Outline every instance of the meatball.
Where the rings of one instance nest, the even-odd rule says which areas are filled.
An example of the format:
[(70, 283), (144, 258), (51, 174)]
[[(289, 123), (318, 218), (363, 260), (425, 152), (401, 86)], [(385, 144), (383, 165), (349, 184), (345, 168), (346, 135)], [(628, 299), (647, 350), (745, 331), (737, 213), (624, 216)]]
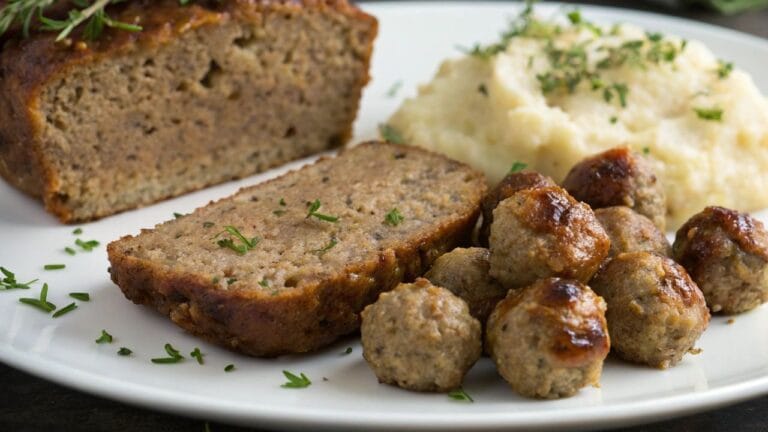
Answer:
[(479, 231), (479, 241), (481, 245), (487, 246), (490, 233), (490, 227), (493, 221), (493, 210), (497, 207), (498, 203), (514, 194), (514, 193), (524, 189), (549, 186), (556, 186), (556, 183), (550, 178), (536, 172), (528, 171), (530, 172), (518, 172), (510, 173), (502, 179), (500, 183), (485, 196), (482, 202), (482, 224)]
[(613, 207), (601, 208), (594, 211), (596, 217), (610, 238), (611, 246), (608, 257), (612, 257), (624, 252), (648, 251), (667, 256), (671, 255), (671, 247), (665, 235), (655, 226), (651, 220), (627, 207), (617, 206)]
[(575, 165), (567, 175), (563, 182), (563, 187), (577, 199), (589, 204), (593, 209), (614, 206), (626, 206), (647, 217), (661, 230), (665, 230), (666, 200), (663, 186), (656, 176), (647, 160), (625, 147), (611, 149), (588, 158)]
[(528, 397), (551, 399), (570, 396), (586, 385), (598, 386), (604, 360), (610, 349), (610, 343), (605, 316), (606, 303), (588, 287), (578, 281), (555, 278), (546, 278), (522, 289), (510, 291), (507, 297), (496, 306), (488, 322), (486, 340), (486, 346), (500, 374), (516, 392)]
[(565, 277), (587, 282), (607, 255), (610, 247), (609, 238), (588, 206), (575, 200), (560, 187), (554, 186), (522, 190), (501, 202), (494, 211), (494, 221), (491, 226), (490, 241), (490, 275), (509, 289), (529, 285), (538, 279), (553, 276)]
[(745, 214), (720, 207), (708, 207), (687, 221), (677, 232), (673, 247), (673, 256), (688, 272), (701, 289), (712, 312), (732, 314), (748, 311), (768, 300), (768, 235), (762, 223)]
[(710, 316), (702, 293), (684, 269), (670, 258), (648, 252), (621, 253), (608, 262), (598, 273), (589, 285), (604, 298), (608, 306), (606, 317), (614, 351), (624, 359), (660, 368), (666, 368), (679, 362), (685, 354), (690, 351), (709, 323)]
[(490, 253), (488, 249), (472, 247), (474, 248), (457, 248), (450, 252), (439, 257), (424, 277), (434, 284), (447, 289), (464, 300), (468, 304), (471, 315), (484, 324), (492, 310), (499, 301), (504, 298), (507, 291), (489, 275), (489, 261)]
[(362, 313), (361, 337), (364, 357), (380, 382), (395, 385), (410, 390), (447, 392), (460, 386), (464, 376), (481, 355), (481, 324), (470, 315), (466, 303), (446, 289), (432, 285), (428, 280), (419, 278), (412, 284), (401, 283), (393, 291), (382, 293), (377, 302), (366, 307)]

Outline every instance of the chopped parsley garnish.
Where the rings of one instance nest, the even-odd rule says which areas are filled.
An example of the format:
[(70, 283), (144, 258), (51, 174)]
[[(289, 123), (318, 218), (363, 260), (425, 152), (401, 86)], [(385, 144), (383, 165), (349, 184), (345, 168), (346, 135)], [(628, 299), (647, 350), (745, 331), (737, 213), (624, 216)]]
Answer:
[(335, 238), (331, 238), (331, 239), (328, 244), (323, 247), (319, 249), (313, 250), (313, 252), (317, 254), (322, 255), (327, 252), (338, 244), (338, 240)]
[(386, 93), (386, 96), (391, 98), (395, 97), (402, 86), (403, 85), (403, 81), (402, 80), (398, 80), (392, 84)]
[(381, 136), (385, 141), (396, 144), (404, 144), (404, 139), (400, 132), (392, 126), (385, 123), (379, 124), (379, 132)]
[(72, 302), (66, 306), (56, 311), (52, 316), (53, 318), (57, 318), (65, 314), (74, 310), (78, 307), (76, 303)]
[(398, 225), (404, 221), (405, 217), (401, 214), (397, 208), (393, 208), (388, 212), (387, 212), (384, 219), (384, 223), (393, 227)]
[(484, 96), (488, 96), (488, 90), (485, 84), (483, 83), (482, 83), (478, 85), (478, 92), (480, 93)]
[(174, 348), (170, 343), (166, 343), (164, 347), (169, 357), (153, 358), (152, 357), (151, 362), (157, 364), (169, 364), (178, 363), (184, 360), (184, 358), (179, 351)]
[(204, 355), (200, 350), (198, 347), (195, 347), (193, 351), (190, 354), (190, 356), (196, 359), (198, 363), (198, 364), (203, 365), (204, 363), (203, 357)]
[(698, 117), (701, 119), (709, 121), (721, 121), (723, 116), (723, 110), (714, 106), (713, 108), (693, 108)]
[(90, 301), (90, 297), (89, 293), (81, 292), (74, 292), (69, 294), (70, 297), (81, 301), (86, 302)]
[(287, 205), (285, 200), (283, 199), (285, 198), (280, 198), (279, 203), (280, 206), (285, 206)]
[(180, 213), (174, 212), (173, 215), (175, 219), (178, 219), (183, 217), (187, 215), (183, 214)]
[(208, 221), (207, 221), (203, 223), (203, 227), (206, 228), (210, 228), (214, 226), (215, 224), (215, 223)]
[(528, 164), (520, 161), (515, 161), (512, 165), (509, 171), (509, 174), (516, 173), (521, 171), (527, 168)]
[(231, 372), (235, 370), (235, 365), (233, 364), (228, 364), (224, 369), (225, 372)]
[(719, 79), (725, 79), (730, 75), (733, 70), (734, 66), (732, 62), (726, 62), (722, 60), (718, 60), (718, 65), (717, 72)]
[(348, 355), (352, 353), (353, 352), (353, 348), (351, 347), (347, 347), (342, 353), (342, 355)]
[(65, 247), (63, 251), (69, 255), (73, 256), (77, 253), (76, 252), (73, 248), (69, 247)]
[(0, 281), (0, 290), (21, 289), (29, 289), (30, 285), (38, 281), (38, 278), (25, 283), (21, 283), (17, 281), (14, 273), (4, 267), (0, 267), (0, 274), (1, 272), (3, 277)]
[(123, 356), (129, 356), (133, 353), (131, 349), (124, 347), (120, 347), (120, 348), (117, 352), (118, 355)]
[(269, 281), (266, 279), (264, 278), (258, 282), (259, 285), (263, 287), (268, 287), (269, 285)]
[[(234, 251), (239, 255), (245, 255), (250, 250), (256, 247), (256, 246), (260, 241), (260, 237), (247, 238), (236, 228), (233, 226), (225, 226), (223, 231), (216, 236), (220, 235), (226, 232), (232, 236), (234, 240), (231, 238), (221, 239), (216, 242), (217, 245), (222, 248), (228, 248)], [(236, 244), (235, 240), (239, 241), (240, 244)]]
[(286, 370), (283, 370), (283, 374), (288, 380), (287, 382), (281, 385), (281, 387), (286, 388), (306, 388), (312, 384), (311, 380), (303, 373), (298, 376)]
[(89, 252), (93, 250), (94, 248), (98, 247), (100, 243), (98, 241), (94, 240), (84, 241), (80, 239), (76, 239), (75, 244), (84, 250), (84, 251)]
[(616, 124), (618, 120), (617, 116), (611, 116), (609, 120), (611, 124)]
[(650, 148), (648, 147), (643, 147), (642, 151), (644, 155), (646, 155), (650, 154)]
[(77, 228), (73, 230), (72, 234), (75, 235), (79, 235), (83, 233), (83, 230), (81, 228)]
[(287, 211), (282, 209), (278, 209), (273, 211), (273, 214), (279, 217), (280, 216), (284, 215), (286, 212)]
[(47, 301), (48, 285), (47, 283), (44, 283), (40, 293), (39, 298), (21, 298), (18, 300), (22, 303), (38, 308), (46, 313), (50, 313), (56, 309), (55, 305)]
[(235, 278), (228, 278), (226, 282), (227, 282), (227, 285), (231, 285), (237, 282), (237, 279)]
[(67, 268), (65, 264), (47, 264), (45, 265), (44, 266), (44, 270), (50, 271), (51, 270), (59, 270)]
[(454, 390), (448, 393), (448, 395), (451, 399), (459, 401), (471, 402), (475, 402), (474, 401), (470, 395), (464, 391), (464, 389), (460, 387), (460, 388)]
[(321, 203), (319, 199), (317, 199), (309, 204), (308, 212), (306, 218), (314, 217), (321, 220), (334, 223), (339, 221), (339, 217), (323, 214), (318, 212), (321, 206)]
[(111, 343), (113, 342), (113, 336), (106, 331), (106, 330), (102, 329), (100, 337), (95, 340), (96, 344)]

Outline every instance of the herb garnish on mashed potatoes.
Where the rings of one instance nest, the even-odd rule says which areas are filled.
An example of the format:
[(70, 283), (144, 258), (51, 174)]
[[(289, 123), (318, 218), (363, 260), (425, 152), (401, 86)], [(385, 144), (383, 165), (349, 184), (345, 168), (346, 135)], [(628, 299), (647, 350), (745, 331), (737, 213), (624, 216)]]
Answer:
[(768, 100), (761, 94), (748, 74), (716, 58), (704, 44), (658, 33), (650, 33), (631, 25), (599, 26), (585, 20), (577, 10), (560, 21), (537, 20), (529, 4), (496, 44), (471, 48), (463, 58), (445, 61), (431, 83), (421, 87), (417, 98), (406, 100), (388, 123), (408, 143), (441, 152), (485, 171), (491, 181), (500, 181), (515, 161), (527, 162), (528, 167), (562, 181), (571, 166), (587, 156), (623, 144), (648, 157), (664, 183), (668, 200), (668, 223), (673, 228), (707, 205), (720, 205), (745, 211), (768, 207)]

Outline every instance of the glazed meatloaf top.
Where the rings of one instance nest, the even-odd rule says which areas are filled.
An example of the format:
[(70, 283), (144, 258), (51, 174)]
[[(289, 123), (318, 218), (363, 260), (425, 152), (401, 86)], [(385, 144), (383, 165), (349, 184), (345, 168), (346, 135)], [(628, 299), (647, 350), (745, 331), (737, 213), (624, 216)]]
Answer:
[[(232, 196), (198, 209), (193, 213), (111, 243), (108, 248), (112, 278), (132, 301), (153, 305), (183, 327), (206, 338), (252, 355), (271, 355), (312, 349), (358, 327), (358, 314), (365, 305), (375, 300), (380, 291), (390, 289), (402, 280), (419, 276), (437, 256), (468, 237), (479, 214), (479, 203), (486, 189), (484, 176), (461, 163), (416, 148), (380, 143), (365, 143), (342, 152), (337, 158), (323, 158), (317, 163), (253, 187), (245, 188)], [(195, 313), (179, 310), (179, 303), (196, 303)]]

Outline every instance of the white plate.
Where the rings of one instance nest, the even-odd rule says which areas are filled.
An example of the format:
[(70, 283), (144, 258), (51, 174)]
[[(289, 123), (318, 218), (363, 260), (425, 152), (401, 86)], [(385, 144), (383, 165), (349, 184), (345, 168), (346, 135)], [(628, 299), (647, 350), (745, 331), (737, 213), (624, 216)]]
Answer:
[[(600, 389), (587, 389), (571, 399), (544, 402), (527, 400), (513, 394), (498, 377), (489, 359), (482, 359), (467, 376), (465, 388), (476, 399), (474, 404), (451, 401), (444, 395), (417, 394), (378, 384), (362, 359), (360, 347), (354, 338), (344, 340), (317, 354), (268, 360), (247, 358), (204, 343), (188, 335), (155, 312), (128, 302), (108, 278), (105, 248), (71, 257), (61, 251), (73, 242), (72, 227), (61, 226), (35, 202), (0, 183), (0, 264), (15, 271), (22, 279), (40, 278), (50, 283), (50, 300), (61, 307), (70, 302), (67, 292), (89, 291), (93, 299), (68, 315), (55, 320), (17, 301), (19, 297), (36, 295), (40, 290), (0, 292), (0, 359), (13, 366), (78, 389), (126, 402), (210, 420), (266, 427), (328, 429), (384, 429), (401, 428), (427, 430), (514, 429), (615, 426), (662, 419), (728, 403), (768, 392), (768, 307), (735, 318), (731, 326), (722, 318), (715, 318), (699, 343), (704, 352), (665, 372), (608, 361)], [(386, 119), (404, 95), (414, 94), (416, 84), (430, 79), (441, 59), (458, 55), (455, 46), (493, 40), (518, 7), (514, 4), (409, 3), (405, 4), (368, 4), (363, 7), (380, 18), (381, 34), (376, 44), (372, 84), (367, 88), (357, 128), (358, 139), (375, 137), (376, 124)], [(608, 8), (583, 7), (586, 16), (600, 22), (631, 21), (654, 30), (704, 41), (720, 56), (751, 72), (764, 92), (768, 92), (768, 42), (735, 32), (672, 18)], [(172, 217), (173, 212), (186, 212), (245, 186), (282, 173), (285, 168), (259, 176), (220, 186), (83, 226), (83, 238), (106, 242)], [(169, 342), (186, 354), (198, 346), (206, 353), (204, 367), (189, 359), (181, 365), (154, 365), (148, 359), (163, 355), (164, 343)], [(314, 382), (308, 389), (282, 389), (282, 369), (306, 373)], [(98, 345), (93, 342), (105, 328), (116, 338), (113, 344)], [(386, 97), (387, 90), (400, 79), (404, 85), (396, 98)], [(44, 263), (67, 263), (66, 270), (43, 272)], [(121, 345), (134, 349), (133, 357), (119, 357), (116, 352)], [(234, 362), (237, 371), (225, 374), (223, 367)], [(354, 348), (351, 355), (340, 355), (348, 345)], [(553, 7), (540, 6), (543, 13), (555, 12)]]

